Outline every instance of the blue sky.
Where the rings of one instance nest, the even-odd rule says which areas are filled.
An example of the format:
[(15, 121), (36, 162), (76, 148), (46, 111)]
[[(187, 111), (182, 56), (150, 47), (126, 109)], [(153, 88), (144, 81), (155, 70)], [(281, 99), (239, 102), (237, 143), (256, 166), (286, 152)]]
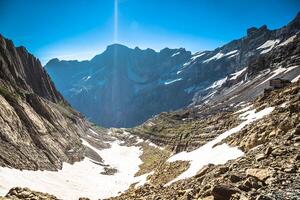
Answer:
[[(107, 45), (117, 42), (131, 47), (150, 48), (157, 50), (167, 47), (174, 48), (183, 47), (193, 52), (201, 50), (213, 49), (234, 39), (244, 36), (247, 28), (254, 26), (258, 27), (266, 23), (270, 29), (279, 28), (292, 20), (300, 8), (300, 0), (118, 0), (117, 14), (119, 23), (115, 23), (115, 0), (0, 0), (0, 33), (6, 37), (12, 39), (16, 45), (23, 45), (44, 63), (50, 59), (56, 57), (63, 59), (89, 59), (105, 50)], [(115, 29), (117, 29), (117, 36), (115, 36)]]

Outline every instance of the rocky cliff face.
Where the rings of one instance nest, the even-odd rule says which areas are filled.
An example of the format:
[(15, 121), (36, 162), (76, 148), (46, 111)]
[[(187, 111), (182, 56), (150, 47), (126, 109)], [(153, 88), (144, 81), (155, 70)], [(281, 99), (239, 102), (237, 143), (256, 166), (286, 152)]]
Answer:
[(230, 105), (255, 99), (259, 95), (263, 94), (266, 89), (270, 87), (269, 80), (278, 78), (295, 82), (300, 73), (300, 51), (299, 47), (300, 43), (300, 35), (297, 33), (287, 39), (277, 46), (271, 49), (270, 52), (262, 54), (257, 58), (249, 60), (247, 65), (241, 70), (233, 74), (230, 74), (221, 80), (216, 82), (223, 82), (203, 96), (199, 96), (193, 99), (196, 101), (191, 105), (200, 104), (207, 106), (219, 104), (224, 105)]
[(225, 45), (212, 51), (205, 51), (192, 54), (184, 49), (164, 49), (159, 52), (151, 50), (130, 49), (121, 45), (113, 45), (108, 47), (106, 51), (89, 61), (60, 61), (56, 59), (51, 60), (45, 67), (62, 93), (73, 106), (95, 122), (106, 127), (131, 127), (142, 123), (152, 116), (164, 111), (176, 110), (192, 103), (197, 104), (210, 92), (214, 90), (218, 85), (213, 83), (247, 66), (249, 62), (267, 53), (297, 33), (300, 29), (300, 19), (299, 14), (291, 23), (277, 30), (269, 30), (266, 26), (248, 29), (245, 37), (232, 41)]
[(42, 97), (55, 103), (63, 101), (63, 97), (58, 93), (45, 70), (41, 66), (40, 62), (23, 47), (19, 47), (15, 48), (12, 41), (6, 39), (2, 36), (0, 36), (1, 54), (1, 83), (7, 87), (12, 86), (21, 89), (30, 93), (34, 93)]
[(0, 36), (0, 165), (20, 169), (32, 169), (30, 170), (44, 169), (53, 170), (61, 168), (63, 162), (73, 163), (82, 159), (84, 150), (80, 140), (80, 135), (84, 133), (88, 127), (88, 123), (85, 120), (82, 115), (72, 109), (56, 89), (48, 75), (41, 65), (40, 62), (23, 47), (15, 47), (11, 41)]

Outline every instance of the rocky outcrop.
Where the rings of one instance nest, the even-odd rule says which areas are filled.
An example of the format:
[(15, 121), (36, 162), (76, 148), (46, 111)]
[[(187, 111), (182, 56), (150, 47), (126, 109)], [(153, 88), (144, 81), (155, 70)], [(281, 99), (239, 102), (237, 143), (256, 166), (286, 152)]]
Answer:
[(37, 192), (29, 190), (31, 189), (25, 188), (15, 187), (17, 188), (12, 188), (7, 194), (4, 198), (2, 198), (0, 197), (1, 200), (37, 200), (41, 199), (46, 200), (59, 200), (59, 199), (52, 195), (45, 193)]
[(237, 119), (238, 115), (232, 113), (230, 109), (218, 109), (203, 107), (201, 108), (192, 108), (179, 110), (174, 112), (162, 113), (151, 119), (150, 119), (143, 124), (134, 128), (127, 129), (127, 131), (146, 140), (148, 139), (160, 146), (166, 147), (176, 153), (187, 150), (190, 151), (203, 145), (225, 131), (237, 125), (240, 120)]
[(80, 135), (84, 135), (89, 125), (82, 115), (72, 109), (56, 89), (48, 75), (41, 65), (40, 62), (23, 47), (15, 48), (12, 42), (0, 36), (0, 166), (11, 167), (19, 169), (26, 169), (35, 170), (40, 169), (55, 170), (61, 168), (63, 162), (67, 162), (71, 163), (83, 159), (84, 149), (80, 140)]

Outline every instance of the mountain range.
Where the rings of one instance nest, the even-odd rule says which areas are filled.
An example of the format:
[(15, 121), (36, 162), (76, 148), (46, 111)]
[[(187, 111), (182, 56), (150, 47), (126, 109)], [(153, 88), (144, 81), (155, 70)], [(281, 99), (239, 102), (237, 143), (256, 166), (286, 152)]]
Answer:
[(259, 28), (252, 27), (247, 30), (247, 35), (242, 38), (232, 41), (212, 51), (202, 51), (193, 54), (183, 48), (173, 49), (166, 48), (158, 52), (151, 49), (142, 50), (137, 47), (133, 49), (117, 44), (108, 46), (106, 50), (89, 61), (68, 61), (53, 59), (48, 62), (45, 67), (58, 89), (74, 108), (80, 111), (92, 121), (104, 127), (132, 127), (141, 124), (152, 116), (164, 111), (176, 110), (191, 104), (195, 105), (213, 89), (219, 86), (228, 75), (230, 80), (234, 80), (235, 73), (246, 67), (248, 63), (293, 39), (300, 29), (299, 14), (295, 19), (285, 26), (277, 30), (269, 30), (266, 25)]

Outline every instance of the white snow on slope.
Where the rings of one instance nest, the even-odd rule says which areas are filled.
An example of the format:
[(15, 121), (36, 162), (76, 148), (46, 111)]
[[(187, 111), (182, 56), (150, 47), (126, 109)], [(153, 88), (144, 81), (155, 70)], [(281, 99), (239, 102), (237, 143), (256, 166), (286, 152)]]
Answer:
[(274, 40), (269, 40), (267, 41), (256, 49), (258, 50), (263, 49), (260, 54), (264, 54), (270, 51), (279, 43), (280, 43), (280, 40), (278, 39)]
[(278, 46), (283, 46), (288, 44), (292, 42), (293, 42), (293, 41), (296, 37), (298, 35), (294, 35), (290, 37), (286, 40), (280, 43)]
[(171, 56), (171, 57), (175, 57), (175, 56), (180, 54), (180, 52), (177, 52), (172, 55)]
[(184, 67), (185, 67), (191, 64), (190, 60), (189, 62), (184, 63), (183, 66)]
[(83, 77), (82, 80), (85, 81), (89, 80), (91, 77), (92, 76), (85, 76), (87, 77)]
[(299, 67), (300, 67), (300, 65), (296, 65), (294, 66), (290, 66), (287, 68), (286, 69), (285, 73), (286, 73), (295, 69)]
[(151, 172), (144, 174), (138, 177), (138, 182), (135, 186), (135, 188), (142, 186), (150, 181), (147, 180), (147, 178), (148, 176), (154, 174), (154, 171), (151, 171)]
[(210, 58), (205, 60), (204, 62), (203, 60), (203, 63), (207, 63), (213, 60), (217, 60), (223, 57), (230, 56), (230, 57), (236, 54), (237, 56), (236, 52), (237, 54), (238, 50), (235, 50), (228, 52), (225, 54), (220, 52), (215, 55), (214, 56)]
[(182, 71), (183, 70), (178, 70), (180, 71), (177, 71), (176, 75), (177, 73), (177, 75), (181, 73)]
[(185, 67), (189, 65), (193, 62), (198, 58), (206, 54), (205, 52), (198, 52), (194, 54), (193, 55), (190, 59), (191, 60), (183, 64), (183, 67)]
[(271, 47), (277, 44), (280, 40), (276, 39), (278, 40), (269, 40), (267, 41), (263, 44), (256, 49), (263, 49)]
[(208, 59), (207, 58), (204, 62), (203, 60), (203, 63), (207, 63), (213, 60), (217, 60), (225, 56), (224, 55), (224, 54), (220, 52), (218, 53), (212, 57)]
[(180, 160), (190, 161), (190, 167), (184, 172), (176, 178), (167, 184), (168, 185), (176, 181), (192, 177), (204, 166), (208, 164), (225, 164), (228, 160), (235, 159), (243, 155), (243, 152), (236, 147), (231, 147), (226, 144), (219, 145), (215, 147), (212, 147), (218, 143), (232, 134), (237, 132), (247, 125), (271, 113), (275, 109), (272, 107), (268, 107), (256, 113), (255, 109), (246, 112), (240, 115), (240, 118), (246, 120), (239, 125), (223, 133), (213, 140), (209, 142), (197, 149), (193, 151), (189, 152), (182, 152), (174, 155), (169, 158), (167, 162), (172, 162)]
[(272, 70), (272, 75), (270, 76), (258, 85), (259, 86), (274, 78), (277, 78), (275, 77), (282, 73), (287, 73), (285, 72), (290, 71), (292, 70), (288, 68), (278, 67), (278, 68), (273, 71)]
[(104, 159), (105, 163), (119, 170), (115, 175), (103, 175), (99, 173), (104, 171), (103, 166), (97, 164), (88, 158), (86, 158), (82, 161), (73, 164), (64, 163), (62, 170), (56, 171), (31, 171), (25, 170), (21, 171), (16, 169), (4, 168), (0, 168), (0, 197), (6, 194), (10, 188), (18, 186), (23, 187), (28, 187), (31, 189), (52, 194), (62, 199), (72, 200), (76, 200), (80, 197), (87, 197), (93, 200), (101, 198), (106, 198), (118, 195), (118, 192), (126, 190), (132, 183), (139, 182), (142, 184), (146, 181), (144, 176), (134, 177), (134, 174), (139, 170), (139, 166), (142, 162), (139, 157), (142, 153), (139, 147), (133, 147), (121, 146), (119, 141), (111, 142), (111, 148), (102, 150), (98, 150), (83, 140), (84, 145), (88, 146), (94, 150)]
[(238, 53), (236, 53), (230, 56), (228, 56), (228, 58), (232, 58), (238, 55)]
[(226, 76), (225, 78), (223, 78), (214, 82), (212, 85), (207, 88), (206, 89), (206, 90), (220, 87), (226, 82), (227, 78)]
[(243, 69), (232, 74), (229, 76), (233, 76), (228, 80), (234, 80), (239, 76), (245, 71), (246, 71), (247, 67), (243, 68)]
[(192, 61), (206, 54), (204, 53), (206, 52), (201, 53), (199, 52), (195, 54), (191, 57), (191, 59)]
[(294, 78), (291, 82), (293, 82), (293, 83), (298, 81), (300, 79), (300, 75), (298, 75), (298, 76)]
[(238, 51), (239, 50), (235, 50), (231, 51), (225, 54), (224, 56), (229, 56), (237, 53)]
[(179, 79), (169, 80), (171, 81), (166, 81), (164, 84), (166, 85), (171, 84), (175, 82), (180, 81), (183, 79), (181, 78), (177, 78)]

